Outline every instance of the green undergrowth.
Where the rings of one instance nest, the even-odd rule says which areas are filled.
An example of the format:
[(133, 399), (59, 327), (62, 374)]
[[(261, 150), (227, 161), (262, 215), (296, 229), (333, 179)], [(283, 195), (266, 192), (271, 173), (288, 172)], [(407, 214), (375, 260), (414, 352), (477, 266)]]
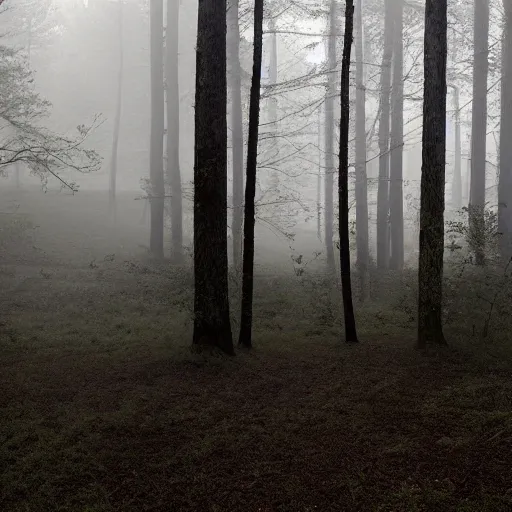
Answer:
[[(487, 355), (489, 345), (500, 344), (498, 339), (481, 344), (453, 334), (451, 348), (429, 355), (414, 350), (414, 314), (401, 307), (403, 288), (385, 299), (378, 297), (357, 306), (361, 343), (357, 346), (345, 346), (338, 289), (301, 281), (295, 276), (268, 279), (261, 275), (256, 280), (254, 350), (229, 358), (216, 354), (191, 353), (191, 272), (143, 260), (127, 262), (113, 260), (80, 269), (50, 267), (24, 281), (4, 273), (1, 278), (4, 295), (1, 332), (0, 509), (15, 512), (87, 512), (197, 510), (214, 511), (305, 510), (394, 511), (506, 511), (512, 508), (512, 412), (512, 383), (509, 360)], [(232, 309), (235, 336), (237, 311)]]
[[(509, 339), (508, 293), (498, 270), (493, 275), (475, 271), (467, 281), (450, 270), (446, 276), (445, 322), (449, 348), (425, 353), (415, 350), (417, 288), (414, 271), (370, 277), (365, 301), (355, 284), (355, 304), (361, 344), (344, 345), (341, 294), (333, 279), (319, 272), (277, 274), (268, 268), (257, 267), (254, 307), (254, 350), (237, 350), (237, 357), (191, 352), (193, 286), (191, 268), (151, 262), (141, 250), (137, 256), (113, 250), (84, 252), (84, 234), (76, 232), (73, 247), (69, 248), (72, 232), (55, 228), (60, 240), (45, 240), (21, 217), (11, 226), (2, 248), (0, 275), (0, 510), (8, 512), (274, 511), (499, 512), (512, 510), (512, 349)], [(232, 272), (230, 280), (234, 340), (238, 330), (239, 276)]]

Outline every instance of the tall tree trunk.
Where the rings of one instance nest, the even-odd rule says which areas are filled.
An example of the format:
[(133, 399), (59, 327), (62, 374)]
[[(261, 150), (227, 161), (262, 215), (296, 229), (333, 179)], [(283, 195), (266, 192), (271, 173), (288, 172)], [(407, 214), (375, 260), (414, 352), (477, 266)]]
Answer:
[(245, 198), (244, 227), (243, 269), (241, 319), (239, 345), (249, 348), (252, 346), (252, 317), (253, 295), (254, 251), (255, 205), (259, 120), (263, 36), (263, 10), (264, 0), (256, 0), (254, 15), (254, 42), (253, 69), (250, 99), (249, 125)]
[(369, 254), (368, 213), (367, 186), (366, 155), (366, 95), (364, 75), (364, 37), (362, 11), (363, 0), (357, 0), (355, 17), (356, 31), (356, 43), (355, 47), (356, 57), (356, 160), (356, 183), (355, 187), (356, 209), (356, 231), (357, 263), (360, 279), (360, 290), (362, 300), (366, 295), (366, 281), (368, 268)]
[(335, 164), (334, 163), (334, 100), (336, 93), (336, 69), (337, 65), (336, 50), (337, 33), (336, 12), (336, 0), (330, 0), (329, 26), (328, 47), (328, 78), (327, 93), (325, 103), (325, 166), (324, 195), (325, 207), (324, 226), (325, 234), (324, 234), (326, 250), (328, 271), (334, 273), (335, 269), (333, 241), (333, 195)]
[(233, 247), (233, 264), (236, 269), (240, 268), (242, 249), (243, 196), (243, 128), (242, 105), (240, 51), (239, 8), (239, 0), (228, 0), (228, 38), (227, 42), (229, 87), (231, 92), (231, 122), (232, 144), (232, 191), (233, 211), (231, 228)]
[(320, 242), (322, 240), (321, 235), (321, 198), (322, 176), (322, 148), (321, 131), (322, 125), (322, 105), (320, 105), (318, 111), (318, 161), (317, 184), (317, 193), (316, 197), (317, 205), (317, 236)]
[(389, 216), (391, 234), (390, 239), (391, 243), (390, 266), (391, 270), (403, 270), (404, 262), (404, 229), (403, 206), (403, 110), (404, 102), (403, 93), (404, 89), (403, 76), (403, 12), (404, 4), (403, 0), (394, 0), (394, 27), (393, 64), (393, 82), (391, 96), (392, 113), (391, 118), (390, 178), (390, 218)]
[[(460, 91), (459, 86), (454, 83), (448, 84), (453, 90), (453, 103), (455, 127), (454, 154), (454, 164), (452, 180), (451, 207), (455, 211), (459, 211), (462, 207), (463, 196), (462, 171), (461, 158), (462, 160), (461, 133)], [(452, 62), (455, 63), (458, 61), (459, 49), (459, 40), (457, 28), (452, 27)]]
[(459, 89), (457, 85), (452, 85), (453, 93), (453, 104), (455, 120), (455, 145), (454, 149), (455, 155), (454, 168), (452, 184), (452, 208), (457, 211), (462, 207), (462, 187), (461, 164), (461, 125), (460, 112)]
[(353, 37), (354, 11), (354, 0), (346, 0), (344, 43), (342, 61), (341, 84), (341, 102), (339, 168), (339, 180), (338, 184), (339, 206), (340, 264), (345, 326), (345, 342), (350, 343), (358, 342), (352, 297), (349, 228), (348, 172), (348, 150), (350, 107), (349, 95), (350, 87), (349, 79), (350, 75), (351, 52)]
[[(269, 85), (274, 87), (278, 80), (278, 59), (277, 36), (274, 14), (272, 12), (269, 24), (269, 29), (271, 41), (270, 48), (269, 79)], [(278, 127), (278, 102), (275, 90), (271, 89), (272, 94), (269, 99), (269, 120), (274, 135), (277, 135)], [(279, 193), (279, 177), (277, 172), (273, 169), (271, 176), (271, 187), (277, 196)], [(278, 155), (278, 140), (276, 136), (272, 141), (272, 150), (274, 155)]]
[(430, 345), (446, 345), (442, 327), (442, 284), (443, 270), (445, 187), (446, 103), (447, 19), (447, 0), (427, 0), (425, 11), (424, 60), (424, 95), (423, 118), (422, 157), (419, 258), (418, 346), (422, 349)]
[(392, 0), (385, 0), (384, 40), (384, 44), (381, 73), (380, 94), (379, 143), (379, 172), (377, 206), (377, 265), (379, 269), (387, 269), (389, 264), (389, 201), (390, 157), (389, 153), (390, 145), (390, 104), (391, 82), (391, 71), (393, 47), (393, 29), (394, 31)]
[(469, 202), (471, 182), (471, 150), (472, 144), (471, 135), (469, 136), (468, 151), (468, 156), (466, 164), (466, 177), (464, 189), (465, 200), (464, 201), (464, 205), (469, 207)]
[(184, 258), (183, 251), (183, 222), (182, 189), (180, 163), (180, 103), (179, 80), (179, 64), (178, 60), (179, 50), (179, 0), (167, 0), (166, 45), (166, 63), (167, 111), (167, 181), (170, 186), (171, 204), (171, 262), (178, 264), (182, 263)]
[(505, 14), (502, 50), (502, 73), (501, 96), (501, 122), (499, 150), (500, 158), (500, 166), (498, 195), (499, 203), (498, 216), (499, 214), (498, 227), (501, 234), (502, 232), (500, 247), (503, 260), (509, 260), (512, 256), (512, 137), (512, 0), (503, 0)]
[(473, 93), (471, 166), (470, 204), (469, 217), (471, 238), (477, 265), (483, 265), (485, 257), (484, 230), (486, 155), (487, 103), (488, 55), (489, 9), (488, 0), (474, 0), (474, 60)]
[(164, 220), (164, 199), (165, 193), (163, 163), (164, 107), (163, 58), (163, 0), (150, 0), (150, 43), (151, 65), (151, 119), (150, 142), (150, 179), (151, 191), (149, 200), (151, 208), (150, 251), (156, 258), (163, 258), (164, 253), (163, 246)]
[(118, 6), (118, 39), (119, 49), (118, 76), (116, 106), (116, 111), (114, 121), (114, 127), (112, 143), (109, 188), (109, 206), (110, 214), (115, 221), (116, 217), (116, 187), (118, 164), (118, 154), (121, 114), (122, 108), (123, 81), (124, 63), (123, 23), (123, 1), (119, 1)]
[(194, 273), (195, 283), (193, 344), (199, 346), (217, 347), (228, 354), (234, 354), (229, 312), (227, 234), (227, 128), (226, 39), (226, 0), (202, 0), (199, 4), (196, 55), (194, 192)]

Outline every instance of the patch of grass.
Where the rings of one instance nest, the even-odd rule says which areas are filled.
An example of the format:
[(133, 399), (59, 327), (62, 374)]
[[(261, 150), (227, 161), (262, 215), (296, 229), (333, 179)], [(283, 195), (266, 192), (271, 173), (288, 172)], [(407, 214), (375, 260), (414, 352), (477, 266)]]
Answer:
[(59, 257), (27, 252), (24, 266), (5, 266), (0, 276), (3, 304), (0, 333), (0, 509), (8, 512), (221, 511), (382, 511), (503, 512), (511, 510), (512, 396), (509, 359), (490, 360), (486, 349), (459, 335), (449, 349), (428, 355), (414, 350), (414, 314), (408, 276), (394, 289), (375, 277), (371, 301), (356, 305), (362, 342), (356, 346), (344, 344), (340, 293), (320, 276), (258, 276), (256, 280), (254, 350), (232, 357), (191, 353), (191, 271), (137, 258), (96, 259), (94, 266), (67, 253), (62, 241), (57, 244)]

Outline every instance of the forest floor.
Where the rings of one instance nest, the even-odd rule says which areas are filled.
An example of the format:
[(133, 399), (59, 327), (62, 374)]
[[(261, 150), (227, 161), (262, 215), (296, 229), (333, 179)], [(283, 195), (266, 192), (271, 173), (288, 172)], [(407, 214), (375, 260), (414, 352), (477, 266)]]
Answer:
[(449, 348), (427, 356), (414, 349), (414, 323), (402, 327), (402, 317), (374, 320), (371, 310), (359, 312), (361, 344), (344, 345), (339, 323), (317, 315), (288, 280), (259, 283), (256, 293), (255, 348), (250, 352), (239, 351), (235, 358), (190, 353), (191, 273), (137, 258), (125, 259), (112, 255), (90, 261), (62, 257), (68, 234), (61, 232), (60, 259), (47, 248), (34, 247), (34, 239), (3, 245), (0, 273), (0, 510), (8, 512), (277, 511), (431, 511), (484, 512), (512, 510), (512, 367), (509, 361), (491, 359), (457, 341)]

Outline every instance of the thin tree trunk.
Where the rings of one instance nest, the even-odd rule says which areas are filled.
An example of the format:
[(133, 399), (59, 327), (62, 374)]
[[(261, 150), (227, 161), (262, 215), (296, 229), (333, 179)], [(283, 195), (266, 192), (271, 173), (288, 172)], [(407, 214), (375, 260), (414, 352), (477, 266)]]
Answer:
[(316, 198), (317, 202), (317, 237), (321, 242), (321, 198), (322, 176), (322, 153), (321, 146), (322, 142), (321, 138), (322, 116), (322, 105), (320, 105), (318, 112), (318, 163), (317, 182), (317, 194)]
[(503, 0), (505, 14), (502, 50), (502, 74), (501, 97), (501, 122), (499, 150), (500, 171), (498, 193), (499, 206), (498, 213), (498, 228), (501, 235), (500, 249), (503, 260), (507, 262), (512, 256), (512, 0)]
[(366, 284), (368, 268), (369, 252), (368, 217), (367, 182), (366, 159), (366, 93), (364, 77), (364, 37), (362, 13), (362, 6), (363, 0), (357, 0), (355, 17), (356, 29), (356, 43), (355, 47), (356, 57), (356, 178), (355, 192), (356, 204), (356, 230), (357, 264), (360, 280), (360, 292), (362, 301), (366, 296)]
[(165, 193), (163, 163), (164, 107), (163, 58), (163, 0), (150, 0), (150, 39), (151, 67), (151, 119), (150, 142), (150, 179), (151, 191), (149, 200), (151, 208), (150, 251), (156, 258), (163, 258), (164, 253), (163, 246), (164, 218), (164, 199)]
[(334, 161), (334, 100), (336, 93), (336, 68), (337, 64), (336, 51), (337, 32), (336, 15), (336, 0), (330, 0), (329, 26), (328, 49), (328, 79), (327, 94), (325, 102), (325, 167), (324, 194), (325, 208), (324, 225), (325, 235), (324, 233), (327, 259), (327, 265), (329, 272), (334, 273), (335, 269), (333, 239), (333, 195), (335, 166)]
[(349, 97), (350, 85), (349, 81), (350, 75), (351, 51), (353, 38), (354, 6), (353, 0), (346, 0), (344, 46), (342, 60), (341, 85), (341, 100), (339, 170), (338, 192), (339, 196), (339, 224), (340, 246), (340, 264), (345, 326), (345, 342), (350, 343), (358, 342), (354, 312), (352, 294), (351, 277), (349, 227), (348, 173), (349, 164), (348, 159), (349, 124), (350, 114), (350, 106)]
[(195, 127), (194, 189), (194, 276), (195, 280), (193, 345), (217, 347), (229, 355), (234, 354), (229, 312), (228, 285), (227, 214), (227, 129), (226, 41), (226, 0), (203, 0), (199, 3), (196, 58)]
[(427, 0), (425, 11), (424, 62), (424, 94), (423, 117), (422, 158), (419, 257), (418, 347), (423, 349), (430, 345), (446, 345), (442, 324), (442, 282), (443, 272), (445, 185), (446, 107), (447, 15), (447, 0)]
[(403, 78), (403, 0), (394, 0), (394, 31), (393, 66), (393, 82), (391, 96), (392, 113), (391, 118), (390, 179), (390, 240), (391, 244), (390, 251), (390, 269), (395, 270), (403, 270), (404, 262), (404, 229), (403, 206), (403, 94), (404, 87)]
[(254, 249), (255, 203), (259, 121), (261, 78), (263, 35), (263, 0), (256, 0), (254, 15), (254, 42), (253, 69), (250, 99), (249, 125), (245, 198), (244, 227), (243, 269), (241, 319), (239, 345), (249, 349), (252, 345), (252, 317), (253, 295)]
[(123, 22), (123, 0), (118, 3), (118, 34), (119, 50), (117, 95), (116, 102), (116, 112), (114, 120), (114, 127), (112, 145), (110, 173), (109, 188), (109, 206), (110, 214), (115, 221), (116, 217), (116, 186), (118, 166), (118, 154), (120, 127), (122, 107), (123, 82), (124, 64)]
[(469, 202), (471, 182), (471, 155), (472, 139), (470, 134), (468, 148), (468, 156), (466, 164), (466, 180), (464, 189), (465, 197), (465, 206), (469, 206)]
[(462, 187), (461, 164), (461, 124), (460, 113), (459, 90), (458, 86), (452, 84), (453, 94), (453, 102), (455, 121), (455, 145), (454, 149), (455, 155), (454, 170), (452, 184), (452, 208), (457, 211), (462, 207)]
[(179, 64), (178, 60), (179, 52), (179, 0), (167, 0), (166, 42), (166, 74), (167, 96), (167, 181), (170, 186), (171, 204), (171, 262), (178, 264), (182, 263), (184, 258), (183, 251), (183, 222), (182, 189), (180, 163), (180, 103), (179, 80)]
[(471, 239), (476, 258), (476, 265), (483, 265), (485, 257), (484, 228), (486, 153), (487, 104), (488, 54), (489, 8), (488, 0), (474, 0), (474, 61), (473, 94), (471, 167), (470, 204), (469, 214), (470, 230)]
[(389, 179), (390, 157), (389, 153), (390, 145), (390, 104), (391, 82), (391, 70), (393, 46), (393, 32), (394, 26), (392, 14), (392, 0), (385, 0), (384, 40), (384, 44), (381, 73), (380, 96), (379, 141), (379, 172), (377, 206), (377, 268), (382, 269), (387, 269), (389, 264)]
[[(275, 23), (275, 19), (272, 13), (269, 23), (269, 29), (271, 41), (270, 50), (269, 77), (269, 84), (272, 88), (278, 81), (278, 60), (277, 33)], [(271, 89), (272, 94), (269, 99), (269, 117), (270, 125), (274, 135), (277, 135), (278, 127), (278, 101), (274, 90)], [(277, 172), (273, 169), (271, 176), (271, 187), (277, 196), (279, 193), (279, 177)], [(272, 141), (272, 150), (274, 155), (278, 155), (278, 140), (275, 136)]]
[(231, 228), (233, 247), (233, 264), (236, 269), (240, 268), (242, 252), (243, 193), (243, 129), (241, 79), (240, 52), (239, 7), (239, 0), (228, 0), (228, 43), (227, 47), (228, 57), (228, 72), (229, 86), (231, 93), (231, 121), (232, 143), (232, 190), (233, 212)]

